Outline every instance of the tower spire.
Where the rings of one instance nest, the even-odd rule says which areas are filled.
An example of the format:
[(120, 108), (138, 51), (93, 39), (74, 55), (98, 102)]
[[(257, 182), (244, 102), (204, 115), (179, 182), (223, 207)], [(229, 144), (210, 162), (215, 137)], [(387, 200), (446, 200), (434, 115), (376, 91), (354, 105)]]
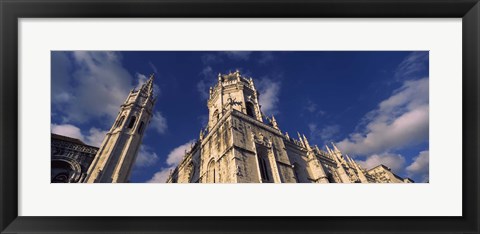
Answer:
[(337, 153), (332, 151), (328, 146), (327, 144), (326, 147), (327, 150), (333, 158), (334, 160), (337, 164), (337, 171), (342, 182), (345, 183), (351, 183), (349, 176), (347, 175), (345, 170), (342, 164), (337, 156)]
[[(152, 73), (149, 79), (142, 85), (139, 91), (130, 92), (125, 102), (121, 106), (117, 117), (113, 125), (110, 130), (106, 135), (104, 140), (90, 166), (88, 170), (84, 183), (124, 183), (128, 182), (130, 174), (142, 141), (145, 130), (152, 116), (152, 112), (156, 98), (153, 97), (154, 76)], [(141, 105), (141, 109), (136, 107)]]
[(318, 146), (319, 145), (315, 145), (314, 147), (317, 152), (320, 153), (321, 152)]
[(305, 147), (305, 143), (303, 141), (302, 137), (299, 132), (297, 132), (298, 138), (303, 147)]
[(199, 135), (199, 140), (202, 141), (204, 137), (204, 133), (203, 129), (201, 129)]
[(339, 152), (340, 152), (340, 151), (332, 141), (331, 143), (334, 149), (334, 151)]
[(325, 145), (328, 153), (333, 156), (332, 153), (332, 152), (328, 146), (329, 145)]
[(332, 146), (334, 147), (334, 151), (333, 151), (334, 153), (342, 163), (347, 164), (347, 163), (342, 155), (341, 151), (339, 150), (333, 142), (331, 142)]
[(304, 143), (306, 148), (307, 148), (307, 150), (311, 151), (312, 149), (310, 146), (310, 145), (305, 135), (303, 134), (302, 133)]
[(359, 178), (361, 183), (369, 183), (368, 180), (364, 174), (364, 173), (357, 163), (351, 158), (347, 155), (347, 157), (355, 169), (357, 173), (358, 177)]
[(273, 127), (278, 130), (279, 128), (276, 120), (274, 116), (275, 115), (272, 115), (271, 122)]
[(151, 75), (150, 73), (149, 79), (141, 86), (140, 90), (146, 95), (153, 99), (154, 99), (153, 95), (154, 85), (154, 80), (155, 76), (153, 72)]
[(355, 167), (353, 160), (347, 155), (346, 156), (347, 160), (350, 167)]

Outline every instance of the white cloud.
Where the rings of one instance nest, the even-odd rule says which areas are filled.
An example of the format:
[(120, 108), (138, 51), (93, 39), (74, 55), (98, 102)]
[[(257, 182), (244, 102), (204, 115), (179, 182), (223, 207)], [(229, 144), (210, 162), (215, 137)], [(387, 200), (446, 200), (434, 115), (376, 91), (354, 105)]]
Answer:
[(71, 124), (61, 124), (59, 125), (55, 124), (51, 124), (51, 132), (56, 134), (65, 136), (77, 139), (85, 143), (85, 144), (97, 147), (101, 147), (100, 146), (107, 132), (96, 128), (92, 128), (88, 131), (88, 135), (86, 135), (82, 134), (81, 129)]
[(237, 60), (247, 60), (249, 59), (252, 52), (250, 51), (226, 51), (221, 53), (225, 54), (228, 58), (229, 58)]
[(209, 88), (213, 86), (217, 80), (215, 75), (211, 66), (207, 66), (199, 73), (202, 75), (202, 79), (197, 83), (197, 89), (202, 99), (208, 99), (209, 95)]
[(307, 111), (307, 113), (314, 117), (320, 117), (325, 115), (326, 113), (326, 112), (320, 109), (316, 103), (308, 99), (305, 104), (303, 108), (303, 109)]
[(310, 137), (314, 140), (318, 139), (318, 138), (326, 142), (331, 142), (337, 133), (338, 134), (340, 131), (340, 126), (338, 125), (329, 125), (319, 129), (318, 128), (317, 124), (313, 123), (307, 124), (310, 131)]
[(262, 112), (267, 115), (277, 114), (278, 112), (279, 92), (280, 94), (281, 82), (279, 81), (275, 81), (268, 78), (263, 78), (256, 82), (256, 83), (259, 93), (259, 104), (260, 102)]
[[(96, 128), (92, 128), (88, 131), (88, 135), (82, 135), (80, 128), (70, 124), (65, 124), (59, 125), (55, 124), (51, 124), (51, 129), (52, 133), (70, 137), (75, 138), (83, 142), (88, 145), (99, 147), (104, 139), (108, 131), (103, 131)], [(158, 161), (158, 157), (156, 153), (150, 152), (150, 148), (142, 145), (140, 148), (135, 164), (136, 167), (144, 167), (152, 165)]]
[(152, 69), (154, 73), (158, 74), (158, 70), (156, 66), (151, 62), (149, 62), (149, 64)]
[(382, 164), (392, 169), (392, 171), (398, 174), (402, 172), (404, 168), (405, 163), (405, 159), (402, 155), (398, 154), (385, 153), (383, 154), (375, 154), (368, 157), (365, 161), (357, 160), (356, 160), (362, 167), (366, 169), (370, 169), (381, 164)]
[(317, 131), (317, 124), (313, 123), (309, 123), (311, 124), (308, 124), (308, 127), (311, 133)]
[[(201, 58), (203, 64), (205, 65), (209, 65), (216, 64), (224, 62), (224, 60), (232, 59), (233, 60), (249, 60), (252, 54), (252, 51), (220, 51), (222, 52), (204, 54)], [(273, 58), (273, 56), (265, 55), (261, 55), (259, 62), (262, 58), (266, 62)]]
[(203, 64), (206, 65), (217, 63), (219, 63), (223, 61), (219, 55), (218, 54), (208, 53), (210, 54), (206, 54), (202, 55), (201, 59)]
[(85, 140), (87, 144), (98, 147), (100, 147), (108, 131), (104, 130), (102, 130), (92, 127), (89, 131), (89, 135), (85, 136)]
[(51, 124), (51, 132), (56, 134), (65, 136), (78, 139), (82, 141), (86, 140), (84, 138), (84, 137), (79, 128), (73, 125), (69, 124), (58, 125), (56, 124)]
[(137, 84), (135, 88), (137, 89), (141, 88), (142, 85), (147, 82), (148, 78), (146, 75), (139, 73), (136, 74), (137, 80)]
[(311, 113), (314, 113), (317, 109), (317, 105), (315, 103), (310, 100), (307, 101), (307, 106), (306, 104), (305, 109)]
[(261, 64), (265, 64), (273, 60), (274, 58), (273, 53), (271, 52), (260, 52), (260, 56), (258, 60), (259, 63)]
[(65, 79), (69, 76), (69, 73), (73, 66), (69, 59), (68, 54), (63, 52), (55, 52), (51, 54), (51, 60), (52, 64), (51, 69), (52, 75), (52, 87), (51, 91), (52, 103), (66, 103), (70, 101), (72, 97), (70, 93), (69, 84), (69, 79)]
[(412, 160), (414, 160), (406, 169), (408, 176), (413, 177), (419, 178), (423, 181), (420, 182), (424, 182), (428, 181), (429, 177), (429, 151), (427, 150), (425, 151), (421, 151), (418, 156), (417, 156)]
[(153, 115), (151, 120), (150, 125), (154, 129), (160, 134), (161, 134), (165, 133), (168, 127), (166, 118), (158, 111), (156, 111)]
[(204, 78), (209, 79), (215, 80), (215, 78), (212, 67), (211, 66), (207, 66), (201, 71), (201, 75), (202, 74)]
[(155, 173), (150, 180), (147, 181), (147, 183), (165, 183), (168, 178), (168, 177), (170, 174), (171, 170), (172, 170), (176, 167), (170, 167), (166, 168), (163, 168), (158, 172)]
[(197, 84), (197, 90), (199, 93), (202, 99), (208, 99), (209, 95), (209, 92), (207, 90), (209, 89), (206, 84), (206, 81), (204, 80), (200, 80)]
[(174, 169), (181, 161), (185, 155), (185, 152), (191, 149), (195, 141), (193, 140), (190, 141), (175, 148), (168, 154), (166, 161), (168, 167), (164, 168), (161, 168), (161, 170), (155, 173), (150, 180), (147, 181), (147, 183), (164, 183), (168, 177), (170, 173), (170, 171)]
[(121, 54), (114, 52), (101, 52), (75, 51), (70, 54), (59, 52), (52, 53), (52, 102), (57, 110), (59, 110), (63, 113), (65, 122), (74, 123), (82, 123), (93, 118), (108, 118), (111, 122), (116, 117), (119, 107), (125, 99), (132, 85), (132, 80), (131, 76), (121, 63)]
[(394, 75), (396, 79), (398, 79), (402, 80), (406, 78), (408, 79), (412, 79), (416, 77), (420, 71), (423, 71), (428, 69), (429, 54), (427, 51), (419, 51), (417, 52), (413, 52), (408, 55), (398, 66), (395, 71)]
[(208, 115), (202, 115), (196, 118), (199, 120), (202, 127), (206, 126), (208, 123), (208, 119), (209, 121)]
[[(143, 74), (137, 73), (134, 80), (126, 69), (121, 64), (121, 53), (96, 51), (91, 52), (85, 51), (75, 51), (71, 53), (58, 52), (52, 53), (52, 101), (55, 111), (60, 111), (60, 115), (64, 123), (83, 123), (90, 120), (99, 121), (105, 125), (102, 127), (108, 127), (116, 117), (121, 104), (124, 102), (131, 88), (135, 87), (138, 88), (148, 80), (148, 77)], [(161, 134), (165, 132), (167, 128), (167, 122), (160, 112), (155, 112), (152, 118), (151, 124), (156, 131)], [(90, 143), (97, 146), (101, 140), (100, 135), (105, 133), (93, 127), (90, 131), (90, 138), (85, 138), (86, 143)], [(154, 83), (154, 95), (159, 95), (161, 89)], [(150, 63), (151, 68), (155, 70), (157, 68)]]
[(182, 160), (185, 155), (185, 152), (191, 149), (192, 145), (196, 141), (192, 140), (188, 142), (175, 148), (168, 154), (167, 159), (166, 161), (169, 166), (176, 166)]
[(146, 167), (154, 165), (158, 160), (159, 158), (155, 152), (151, 152), (149, 147), (142, 145), (139, 150), (134, 166), (137, 167)]
[(394, 92), (391, 97), (381, 102), (376, 110), (372, 111), (366, 115), (364, 119), (365, 127), (363, 131), (353, 133), (347, 138), (337, 144), (340, 149), (345, 153), (363, 155), (383, 153), (395, 149), (400, 149), (410, 145), (414, 145), (423, 142), (428, 141), (429, 123), (429, 112), (428, 95), (429, 91), (428, 86), (428, 77), (423, 79), (412, 81), (405, 81), (402, 87)]

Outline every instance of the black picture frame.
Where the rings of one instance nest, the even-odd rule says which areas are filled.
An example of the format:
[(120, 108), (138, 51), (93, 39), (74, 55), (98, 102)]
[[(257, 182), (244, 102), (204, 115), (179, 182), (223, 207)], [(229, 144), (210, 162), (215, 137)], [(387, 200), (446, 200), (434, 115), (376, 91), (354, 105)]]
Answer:
[[(281, 233), (304, 232), (326, 233), (335, 232), (392, 233), (417, 232), (479, 233), (478, 215), (479, 209), (479, 110), (480, 6), (477, 0), (300, 0), (263, 0), (257, 1), (241, 0), (146, 0), (142, 1), (128, 0), (113, 1), (71, 0), (60, 1), (56, 0), (1, 0), (0, 6), (1, 24), (0, 31), (1, 35), (0, 124), (0, 210), (0, 233), (24, 233), (28, 232), (59, 233), (82, 232), (135, 233), (171, 232), (175, 233), (248, 232), (254, 233), (265, 232)], [(389, 18), (462, 18), (462, 49), (463, 69), (462, 87), (463, 127), (462, 125), (463, 146), (462, 217), (30, 217), (18, 216), (18, 164), (17, 160), (18, 150), (18, 26), (17, 22), (19, 18), (59, 18), (57, 17), (74, 18), (78, 17), (96, 18), (189, 17), (257, 17), (261, 18), (300, 17), (314, 18), (321, 17), (349, 18), (356, 17)]]

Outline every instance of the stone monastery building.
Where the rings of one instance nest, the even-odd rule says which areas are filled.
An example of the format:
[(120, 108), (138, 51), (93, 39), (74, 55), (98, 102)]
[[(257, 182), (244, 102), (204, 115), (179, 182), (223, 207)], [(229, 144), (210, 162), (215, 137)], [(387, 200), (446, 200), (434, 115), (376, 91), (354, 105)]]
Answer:
[(259, 94), (256, 89), (252, 78), (246, 78), (237, 71), (232, 73), (218, 76), (218, 82), (215, 86), (210, 88), (210, 93), (207, 105), (209, 110), (209, 119), (207, 128), (200, 131), (199, 139), (186, 154), (181, 162), (171, 173), (166, 182), (171, 183), (412, 183), (411, 179), (398, 177), (388, 167), (381, 165), (367, 171), (349, 157), (345, 155), (332, 143), (331, 147), (326, 146), (326, 151), (321, 150), (317, 145), (311, 145), (305, 136), (299, 134), (297, 139), (290, 137), (288, 133), (283, 133), (274, 116), (270, 118), (264, 115), (259, 104)]
[[(209, 112), (208, 126), (200, 131), (199, 138), (180, 163), (170, 174), (166, 182), (171, 183), (412, 183), (411, 179), (398, 177), (385, 165), (379, 165), (369, 170), (363, 168), (351, 158), (344, 154), (332, 143), (330, 147), (326, 145), (326, 151), (322, 150), (316, 145), (311, 145), (305, 136), (298, 134), (296, 139), (283, 132), (273, 116), (268, 117), (263, 114), (259, 102), (259, 95), (252, 78), (244, 77), (237, 71), (229, 74), (219, 75), (217, 84), (211, 88), (207, 105)], [(52, 182), (117, 183), (129, 182), (130, 173), (143, 138), (144, 130), (150, 121), (156, 100), (153, 93), (153, 74), (144, 85), (137, 90), (133, 89), (120, 109), (114, 124), (106, 135), (99, 149), (91, 147), (96, 156), (89, 155), (80, 150), (87, 147), (71, 138), (61, 141), (66, 143), (52, 145), (52, 178)]]

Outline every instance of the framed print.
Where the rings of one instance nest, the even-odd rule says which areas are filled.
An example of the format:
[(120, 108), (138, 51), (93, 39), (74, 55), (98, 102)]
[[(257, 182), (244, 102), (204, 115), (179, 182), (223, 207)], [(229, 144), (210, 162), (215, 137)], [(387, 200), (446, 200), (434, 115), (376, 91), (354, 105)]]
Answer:
[(107, 232), (111, 233), (210, 232), (433, 232), (478, 233), (478, 153), (479, 1), (258, 1), (153, 1), (39, 1), (2, 1), (1, 119), (1, 233), (48, 232)]

